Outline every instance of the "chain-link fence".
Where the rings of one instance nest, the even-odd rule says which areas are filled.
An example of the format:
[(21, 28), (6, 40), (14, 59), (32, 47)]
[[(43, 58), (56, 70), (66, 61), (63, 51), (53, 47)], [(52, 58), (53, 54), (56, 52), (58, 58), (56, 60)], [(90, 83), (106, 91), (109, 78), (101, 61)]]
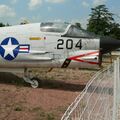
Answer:
[(118, 120), (118, 111), (120, 91), (119, 72), (120, 68), (119, 63), (119, 59), (116, 61), (106, 69), (99, 71), (90, 81), (86, 86), (82, 93), (76, 98), (74, 102), (70, 105), (61, 119), (62, 120)]

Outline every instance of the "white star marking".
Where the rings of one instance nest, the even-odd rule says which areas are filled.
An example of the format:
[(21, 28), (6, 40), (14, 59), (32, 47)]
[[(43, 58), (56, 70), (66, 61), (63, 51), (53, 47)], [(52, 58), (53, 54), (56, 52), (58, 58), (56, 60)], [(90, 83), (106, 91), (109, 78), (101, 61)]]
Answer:
[(11, 39), (10, 37), (7, 45), (1, 45), (4, 49), (5, 50), (4, 57), (5, 58), (8, 54), (12, 56), (13, 57), (15, 57), (13, 51), (17, 46), (18, 48), (18, 45), (13, 45), (11, 41)]

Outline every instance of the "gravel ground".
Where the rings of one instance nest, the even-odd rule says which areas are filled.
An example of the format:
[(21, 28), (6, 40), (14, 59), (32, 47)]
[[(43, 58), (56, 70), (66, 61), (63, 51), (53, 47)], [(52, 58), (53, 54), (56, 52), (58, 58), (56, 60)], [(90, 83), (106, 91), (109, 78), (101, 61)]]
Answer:
[(21, 75), (18, 77), (9, 73), (0, 73), (0, 120), (28, 120), (26, 119), (33, 120), (59, 120), (65, 111), (66, 109), (76, 97), (84, 88), (86, 84), (89, 80), (97, 71), (98, 70), (89, 70), (69, 69), (54, 69), (50, 72), (46, 72), (49, 70), (47, 69), (33, 69), (33, 73), (35, 76), (36, 74), (39, 79), (40, 87), (36, 89), (31, 88), (29, 85), (25, 83), (21, 77)]

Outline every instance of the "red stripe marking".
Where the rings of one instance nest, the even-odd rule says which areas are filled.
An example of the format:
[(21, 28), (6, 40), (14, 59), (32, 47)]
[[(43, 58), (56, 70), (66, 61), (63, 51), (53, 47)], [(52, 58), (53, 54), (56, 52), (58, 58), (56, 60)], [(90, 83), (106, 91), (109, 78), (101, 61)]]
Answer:
[(68, 58), (68, 59), (80, 62), (83, 62), (91, 64), (99, 64), (99, 62), (95, 62), (87, 61), (79, 59), (77, 59), (85, 56), (88, 56), (94, 54), (99, 53), (99, 51), (95, 52), (97, 51), (93, 52), (92, 52), (80, 55)]
[(93, 52), (80, 55), (68, 58), (71, 59), (75, 59), (79, 57), (80, 58), (86, 56), (87, 56), (98, 53), (99, 51), (95, 52)]
[(20, 48), (20, 50), (28, 50), (28, 48)]
[(95, 62), (87, 61), (79, 59), (74, 59), (75, 61), (87, 63), (92, 64), (99, 64), (99, 62)]

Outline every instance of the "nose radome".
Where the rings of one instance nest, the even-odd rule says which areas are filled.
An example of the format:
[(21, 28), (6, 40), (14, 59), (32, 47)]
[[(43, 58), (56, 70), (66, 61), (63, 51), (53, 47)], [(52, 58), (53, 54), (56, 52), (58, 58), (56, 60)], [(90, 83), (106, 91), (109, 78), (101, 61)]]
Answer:
[(118, 48), (120, 48), (120, 40), (109, 37), (101, 37), (100, 40), (100, 48), (102, 53), (104, 54), (105, 53), (110, 52)]

